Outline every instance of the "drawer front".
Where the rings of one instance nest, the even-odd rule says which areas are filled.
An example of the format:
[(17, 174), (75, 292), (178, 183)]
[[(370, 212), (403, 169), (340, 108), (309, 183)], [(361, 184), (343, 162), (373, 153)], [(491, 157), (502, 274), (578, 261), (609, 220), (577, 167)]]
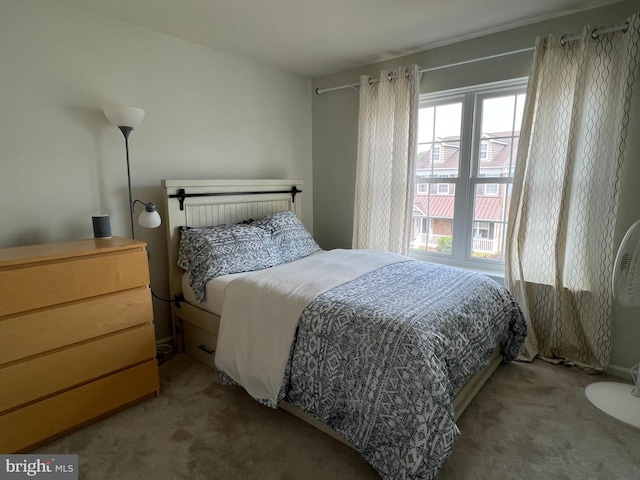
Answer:
[(183, 320), (184, 347), (186, 353), (203, 363), (215, 369), (215, 350), (217, 346), (217, 335), (216, 335)]
[[(185, 302), (180, 304), (180, 307), (176, 309), (176, 315), (179, 319), (189, 323), (215, 335), (217, 335), (220, 327), (220, 318), (219, 316)], [(188, 321), (183, 319), (188, 318)]]
[(0, 389), (3, 393), (0, 397), (0, 413), (71, 388), (117, 371), (155, 358), (155, 340), (153, 328), (150, 324), (127, 331), (46, 355), (37, 357), (27, 361), (0, 368)]
[(87, 298), (142, 286), (150, 284), (146, 250), (138, 250), (106, 254), (41, 264), (22, 268), (14, 268), (0, 271), (0, 317), (17, 313), (79, 300)]
[(144, 287), (136, 289), (100, 297), (85, 301), (61, 306), (28, 314), (0, 319), (0, 365), (94, 338), (138, 325), (148, 324), (153, 321), (153, 316), (150, 290)]
[(30, 405), (0, 416), (0, 452), (5, 453), (22, 452), (58, 434), (71, 430), (107, 413), (157, 392), (159, 387), (157, 364), (154, 360), (120, 372)]

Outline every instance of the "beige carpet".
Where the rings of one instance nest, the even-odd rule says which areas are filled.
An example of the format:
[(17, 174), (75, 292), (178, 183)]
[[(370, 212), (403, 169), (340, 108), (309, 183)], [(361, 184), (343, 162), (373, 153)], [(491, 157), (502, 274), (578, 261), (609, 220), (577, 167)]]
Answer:
[[(182, 353), (160, 366), (162, 391), (160, 396), (133, 407), (40, 448), (36, 453), (77, 453), (79, 457), (81, 479), (139, 480), (144, 479), (283, 479), (378, 479), (376, 472), (352, 450), (287, 413), (262, 406), (248, 397), (240, 388), (221, 386), (212, 370)], [(604, 379), (573, 372), (569, 369), (537, 361), (531, 364), (516, 363), (499, 367), (459, 421), (462, 437), (438, 476), (437, 480), (556, 479), (640, 479), (640, 432), (609, 417), (592, 406), (584, 396), (584, 387), (592, 381)]]

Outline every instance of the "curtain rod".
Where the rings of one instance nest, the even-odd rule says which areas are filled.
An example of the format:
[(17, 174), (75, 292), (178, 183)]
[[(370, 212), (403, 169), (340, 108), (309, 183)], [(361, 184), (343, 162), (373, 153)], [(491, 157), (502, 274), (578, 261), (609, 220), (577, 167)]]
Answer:
[[(419, 70), (421, 74), (432, 71), (454, 67), (497, 58), (526, 52), (533, 51), (534, 47), (526, 48), (487, 56), (469, 60)], [(594, 29), (591, 35), (593, 39), (597, 39), (598, 35), (601, 34), (623, 30), (626, 30), (629, 26), (629, 22), (623, 24), (602, 29)], [(347, 84), (334, 87), (322, 88), (316, 88), (314, 92), (318, 95), (329, 92), (347, 88), (351, 88), (357, 90), (360, 85), (360, 81), (355, 83)], [(560, 42), (563, 46), (568, 42), (574, 41), (582, 38), (583, 34), (575, 34), (570, 36), (566, 35), (561, 36)], [(378, 82), (378, 79), (371, 79), (371, 82)]]
[[(602, 34), (619, 31), (621, 30), (626, 32), (629, 27), (629, 23), (627, 22), (622, 24), (602, 29), (594, 29), (590, 36), (595, 40), (600, 34)], [(574, 34), (572, 35), (563, 35), (560, 39), (560, 44), (563, 46), (568, 42), (576, 41), (582, 38), (584, 34)]]
[[(427, 72), (454, 67), (477, 62), (501, 57), (521, 53), (532, 51), (535, 49), (531, 46), (530, 48), (526, 48), (487, 56), (440, 66), (423, 69), (419, 70), (421, 74)], [(361, 82), (357, 82), (355, 83), (342, 85), (334, 87), (322, 88), (316, 88), (314, 92), (318, 95), (324, 93), (341, 89), (350, 88), (357, 90)], [(378, 82), (378, 79), (372, 79), (371, 82)]]

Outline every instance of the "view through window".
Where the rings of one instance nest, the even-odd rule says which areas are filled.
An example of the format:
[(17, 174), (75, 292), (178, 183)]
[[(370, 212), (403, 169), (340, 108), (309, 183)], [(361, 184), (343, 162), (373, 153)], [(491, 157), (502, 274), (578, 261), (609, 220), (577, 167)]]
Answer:
[(415, 184), (410, 248), (413, 254), (435, 257), (448, 263), (463, 265), (471, 263), (495, 269), (503, 267), (507, 223), (515, 163), (526, 92), (526, 79), (517, 80), (422, 96), (419, 113)]

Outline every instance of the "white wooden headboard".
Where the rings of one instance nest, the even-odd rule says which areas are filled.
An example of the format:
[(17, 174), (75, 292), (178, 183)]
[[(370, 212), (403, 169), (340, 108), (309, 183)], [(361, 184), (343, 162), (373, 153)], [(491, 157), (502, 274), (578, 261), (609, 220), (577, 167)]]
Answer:
[(299, 180), (278, 179), (276, 180), (161, 180), (164, 191), (166, 217), (165, 221), (169, 261), (169, 274), (171, 299), (182, 293), (181, 282), (183, 271), (177, 266), (178, 250), (180, 238), (179, 230), (181, 226), (199, 227), (204, 226), (212, 226), (227, 223), (236, 223), (250, 219), (257, 219), (269, 214), (290, 209), (299, 217), (301, 213), (301, 194), (303, 182)]

